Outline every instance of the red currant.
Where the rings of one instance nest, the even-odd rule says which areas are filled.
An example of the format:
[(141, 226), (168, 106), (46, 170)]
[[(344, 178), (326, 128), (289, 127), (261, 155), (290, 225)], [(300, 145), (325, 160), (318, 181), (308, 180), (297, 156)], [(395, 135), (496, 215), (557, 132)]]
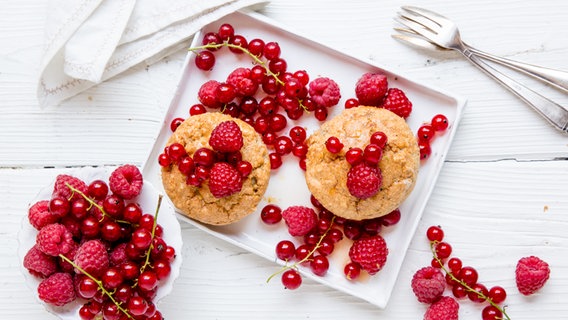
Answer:
[(338, 138), (334, 136), (330, 136), (325, 143), (326, 149), (330, 152), (334, 154), (336, 154), (340, 152), (344, 146)]
[(304, 142), (307, 136), (306, 131), (303, 127), (299, 126), (295, 126), (290, 129), (289, 134), (291, 140), (297, 144), (300, 144)]
[(101, 200), (105, 198), (108, 194), (109, 188), (106, 182), (98, 179), (91, 182), (88, 187), (88, 195), (95, 200)]
[(134, 296), (128, 301), (127, 306), (128, 310), (132, 315), (137, 316), (144, 315), (148, 307), (147, 301), (143, 298), (139, 296)]
[(375, 144), (380, 147), (378, 148), (384, 149), (388, 141), (388, 138), (384, 132), (378, 131), (372, 134), (370, 138), (370, 142), (371, 144)]
[(488, 297), (495, 303), (498, 304), (506, 300), (507, 295), (506, 291), (503, 287), (499, 286), (493, 286), (489, 291)]
[(158, 283), (158, 279), (156, 275), (153, 271), (147, 270), (146, 270), (139, 275), (138, 280), (138, 286), (142, 289), (148, 291), (152, 290), (156, 287)]
[(187, 154), (185, 149), (183, 145), (179, 143), (173, 143), (167, 147), (167, 152), (168, 156), (172, 159), (173, 162), (176, 162), (181, 159), (181, 158)]
[(288, 240), (283, 240), (277, 243), (275, 251), (278, 258), (285, 261), (288, 261), (294, 258), (296, 250), (294, 243)]
[(247, 41), (243, 36), (239, 35), (234, 35), (229, 41), (230, 44), (238, 47), (240, 48), (233, 47), (229, 47), (230, 51), (236, 54), (240, 54), (244, 53), (243, 49), (247, 49), (248, 45)]
[(455, 297), (459, 299), (466, 297), (467, 295), (468, 294), (466, 289), (462, 286), (458, 284), (452, 287), (452, 293), (454, 296)]
[(430, 157), (431, 153), (431, 148), (429, 143), (424, 141), (419, 141), (418, 145), (419, 147), (420, 157), (423, 161), (424, 160)]
[(378, 146), (374, 144), (370, 144), (365, 147), (363, 154), (363, 158), (368, 165), (375, 166), (380, 162), (383, 153), (381, 148)]
[(100, 232), (102, 240), (103, 239), (112, 242), (114, 242), (120, 239), (123, 235), (120, 225), (114, 221), (104, 221), (102, 224)]
[(437, 241), (437, 242), (441, 242), (442, 241), (444, 237), (444, 233), (442, 229), (438, 226), (432, 226), (430, 227), (429, 227), (426, 233), (428, 240), (432, 242)]
[(164, 259), (158, 259), (153, 262), (153, 270), (156, 274), (158, 280), (162, 280), (168, 278), (171, 273), (171, 267), (170, 262)]
[(289, 154), (292, 151), (293, 147), (293, 143), (291, 139), (289, 137), (285, 136), (281, 136), (276, 139), (276, 140), (274, 144), (274, 149), (276, 153), (282, 156)]
[(86, 276), (83, 276), (80, 281), (78, 287), (78, 292), (82, 298), (89, 299), (95, 296), (99, 288), (97, 282)]
[(193, 155), (193, 160), (195, 164), (208, 168), (212, 166), (214, 163), (215, 159), (215, 155), (213, 151), (213, 150), (206, 148), (198, 148)]
[[(202, 45), (206, 46), (208, 45), (212, 45), (221, 44), (222, 40), (218, 33), (212, 32), (207, 32), (203, 37), (202, 41)], [(209, 51), (215, 51), (219, 49), (220, 48), (208, 48)]]
[(447, 117), (441, 114), (437, 114), (432, 118), (431, 123), (432, 126), (435, 131), (438, 132), (446, 130), (448, 127), (448, 121)]
[(231, 24), (225, 23), (221, 25), (218, 30), (218, 33), (220, 37), (223, 41), (226, 41), (230, 39), (234, 36), (234, 28)]
[(308, 73), (304, 70), (299, 70), (295, 72), (294, 71), (293, 76), (300, 81), (300, 83), (304, 86), (308, 85), (309, 81), (309, 77)]
[(393, 211), (382, 217), (381, 216), (381, 221), (384, 227), (385, 226), (391, 226), (396, 224), (400, 221), (401, 217), (401, 213), (399, 209), (398, 209), (393, 210)]
[(491, 305), (485, 307), (482, 311), (482, 320), (494, 320), (503, 319), (503, 312), (496, 307)]
[(80, 220), (84, 219), (87, 216), (89, 204), (84, 198), (79, 198), (71, 203), (71, 207), (70, 211), (72, 216)]
[(351, 262), (344, 266), (344, 273), (347, 279), (350, 280), (354, 280), (358, 278), (361, 272), (361, 268), (360, 265), (354, 262)]
[(326, 256), (322, 255), (317, 255), (310, 261), (310, 265), (312, 272), (316, 275), (320, 276), (324, 276), (327, 272), (329, 268), (329, 261)]
[(448, 260), (447, 264), (449, 269), (450, 269), (453, 274), (458, 274), (462, 267), (462, 262), (459, 258), (453, 257), (452, 258)]
[(189, 112), (190, 116), (206, 113), (207, 111), (204, 105), (200, 104), (195, 104), (190, 107)]
[(152, 242), (152, 235), (150, 231), (144, 228), (138, 228), (132, 233), (130, 242), (139, 250), (147, 250)]
[(120, 196), (113, 194), (111, 194), (104, 199), (102, 205), (105, 212), (109, 215), (116, 218), (121, 218), (125, 205), (125, 201)]
[(435, 248), (436, 255), (439, 259), (443, 259), (447, 258), (451, 255), (452, 249), (451, 245), (445, 242), (441, 242), (437, 244)]
[(354, 108), (359, 106), (359, 102), (358, 100), (354, 98), (351, 98), (346, 100), (344, 105), (346, 110), (347, 109)]
[(212, 70), (215, 64), (215, 57), (213, 53), (209, 51), (205, 50), (204, 50), (196, 54), (195, 60), (195, 64), (197, 68), (204, 71), (208, 71)]
[(124, 280), (121, 273), (118, 269), (111, 267), (106, 270), (103, 274), (101, 280), (104, 287), (108, 290), (112, 290), (118, 287), (123, 281)]
[(315, 110), (314, 112), (314, 116), (317, 120), (321, 121), (325, 121), (327, 119), (328, 113), (327, 108), (318, 106)]
[(307, 144), (303, 143), (302, 143), (294, 146), (292, 152), (293, 155), (301, 159), (306, 157), (308, 151), (308, 147)]
[(263, 40), (256, 38), (250, 41), (248, 45), (248, 49), (251, 54), (256, 56), (258, 57), (262, 57), (265, 44), (265, 42)]
[(222, 83), (217, 86), (216, 90), (216, 94), (217, 100), (221, 103), (225, 104), (231, 102), (236, 96), (236, 91), (233, 85), (232, 85), (228, 83)]
[(420, 126), (417, 132), (418, 138), (419, 141), (430, 142), (433, 138), (435, 134), (435, 131), (433, 127), (429, 124), (423, 124), (425, 125)]
[(460, 271), (458, 275), (458, 278), (462, 281), (469, 286), (472, 286), (476, 284), (478, 279), (478, 274), (476, 270), (472, 267), (468, 266), (464, 266)]
[(287, 125), (287, 121), (285, 116), (281, 114), (278, 113), (274, 114), (270, 117), (270, 127), (272, 132), (276, 133), (282, 131)]
[(281, 208), (273, 204), (268, 204), (262, 208), (261, 213), (260, 215), (263, 222), (270, 225), (275, 224), (281, 221), (282, 220), (281, 209)]
[(263, 52), (266, 59), (271, 60), (278, 58), (280, 56), (281, 50), (279, 44), (276, 42), (269, 42), (265, 44)]
[(281, 279), (282, 283), (286, 289), (293, 290), (299, 288), (302, 282), (302, 278), (301, 276), (296, 270), (292, 269), (287, 269), (282, 275)]
[(58, 196), (56, 196), (49, 201), (49, 209), (50, 213), (56, 215), (60, 217), (63, 217), (67, 215), (70, 211), (71, 206), (69, 201), (66, 199), (62, 197)]
[(468, 292), (468, 298), (472, 301), (477, 303), (481, 303), (485, 301), (485, 297), (489, 296), (488, 295), (488, 290), (483, 284), (477, 283), (471, 288), (475, 291), (472, 291)]
[(274, 152), (270, 153), (269, 154), (269, 158), (272, 171), (273, 170), (280, 168), (282, 165), (282, 159), (280, 155)]

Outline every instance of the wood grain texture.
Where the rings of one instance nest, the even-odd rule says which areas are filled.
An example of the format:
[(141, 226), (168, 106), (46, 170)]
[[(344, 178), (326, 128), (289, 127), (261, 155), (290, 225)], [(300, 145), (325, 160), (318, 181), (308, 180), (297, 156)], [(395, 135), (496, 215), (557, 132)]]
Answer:
[[(446, 162), (408, 252), (391, 299), (386, 309), (382, 310), (362, 301), (309, 280), (296, 292), (284, 290), (277, 279), (266, 284), (267, 277), (278, 269), (276, 264), (182, 224), (184, 242), (182, 271), (172, 293), (158, 306), (169, 319), (421, 319), (427, 307), (416, 301), (410, 287), (410, 279), (417, 269), (430, 263), (431, 256), (424, 234), (429, 225), (442, 225), (456, 255), (479, 270), (480, 280), (488, 286), (501, 285), (508, 291), (507, 306), (512, 319), (564, 319), (568, 318), (568, 207), (568, 137), (560, 134), (519, 100), (457, 55), (428, 52), (407, 46), (392, 39), (393, 18), (403, 1), (380, 2), (369, 0), (348, 1), (330, 0), (273, 0), (260, 12), (304, 34), (348, 53), (367, 58), (411, 78), (465, 96), (468, 103)], [(38, 65), (42, 50), (43, 28), (48, 0), (28, 0), (24, 1), (0, 1), (0, 144), (0, 313), (3, 319), (55, 319), (36, 302), (34, 293), (25, 286), (17, 253), (17, 233), (30, 201), (39, 189), (68, 167), (91, 165), (142, 164), (152, 144), (174, 91), (185, 54), (180, 52), (151, 65), (140, 65), (57, 106), (40, 109), (35, 98)], [(555, 0), (530, 1), (514, 0), (492, 1), (417, 0), (413, 5), (430, 8), (456, 20), (466, 41), (482, 50), (531, 63), (568, 70), (568, 18), (568, 2)], [(517, 292), (514, 281), (514, 267), (519, 257), (537, 255), (550, 263), (552, 270), (550, 281), (536, 296), (524, 297)], [(516, 74), (511, 74), (568, 106), (568, 96)], [(481, 307), (465, 300), (460, 307), (460, 319), (480, 319)]]

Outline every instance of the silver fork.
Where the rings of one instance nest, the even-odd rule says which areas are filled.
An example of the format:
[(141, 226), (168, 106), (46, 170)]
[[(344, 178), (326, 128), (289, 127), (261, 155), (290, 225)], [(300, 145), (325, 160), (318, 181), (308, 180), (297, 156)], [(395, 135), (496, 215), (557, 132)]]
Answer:
[[(456, 24), (443, 16), (429, 10), (411, 6), (403, 6), (397, 21), (409, 29), (394, 28), (398, 31), (404, 32), (407, 36), (397, 35), (397, 38), (417, 45), (426, 46), (428, 41), (440, 47), (461, 52), (467, 59), (516, 95), (533, 108), (556, 128), (568, 134), (568, 110), (498, 71), (481, 60), (478, 56), (492, 60), (499, 63), (504, 63), (508, 66), (550, 83), (563, 90), (568, 90), (568, 77), (566, 72), (525, 64), (502, 58), (496, 57), (470, 47), (462, 41)], [(550, 71), (555, 72), (545, 74)]]

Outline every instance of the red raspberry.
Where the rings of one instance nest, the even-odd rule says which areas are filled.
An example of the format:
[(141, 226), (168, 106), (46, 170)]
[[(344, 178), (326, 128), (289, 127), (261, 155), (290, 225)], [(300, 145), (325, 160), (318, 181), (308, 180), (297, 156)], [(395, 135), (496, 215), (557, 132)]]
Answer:
[(397, 88), (389, 88), (386, 97), (384, 101), (380, 107), (384, 108), (394, 113), (403, 118), (407, 118), (412, 111), (412, 104), (403, 91)]
[(127, 261), (128, 257), (126, 253), (126, 248), (127, 244), (126, 243), (122, 243), (115, 246), (112, 250), (109, 255), (109, 261), (111, 266), (118, 266)]
[(374, 196), (379, 190), (382, 179), (381, 171), (378, 168), (369, 166), (363, 163), (360, 163), (350, 168), (350, 169), (347, 175), (347, 187), (351, 195), (360, 199), (365, 199)]
[(427, 310), (424, 316), (423, 320), (458, 320), (459, 303), (452, 297), (444, 296), (439, 300), (431, 305)]
[(46, 226), (41, 229), (38, 233), (36, 237), (36, 242), (38, 249), (39, 249), (46, 254), (52, 256), (56, 256), (60, 254), (64, 254), (70, 251), (74, 244), (72, 233), (63, 225), (58, 223), (54, 223)]
[(295, 236), (304, 236), (316, 226), (318, 220), (317, 215), (314, 210), (308, 207), (302, 206), (290, 206), (281, 213), (284, 220), (288, 228), (290, 235)]
[(312, 100), (319, 106), (326, 107), (330, 107), (336, 105), (339, 101), (341, 97), (340, 89), (337, 83), (331, 79), (326, 77), (321, 77), (315, 79), (309, 83), (309, 94)]
[(355, 91), (356, 96), (359, 101), (359, 105), (368, 106), (379, 106), (382, 102), (387, 92), (388, 87), (388, 83), (386, 75), (378, 73), (366, 73), (357, 81)]
[[(103, 243), (99, 240), (90, 240), (83, 243), (78, 249), (74, 259), (74, 263), (81, 268), (91, 275), (96, 277), (100, 275), (105, 270), (109, 267), (109, 259), (106, 248)], [(80, 273), (82, 272), (76, 268), (75, 273)]]
[(200, 88), (198, 92), (198, 99), (204, 106), (212, 108), (221, 108), (221, 103), (217, 100), (216, 96), (217, 88), (220, 83), (215, 80), (209, 80), (203, 84)]
[(239, 67), (230, 73), (227, 78), (226, 82), (234, 87), (236, 92), (237, 96), (253, 96), (256, 92), (258, 88), (258, 83), (251, 79), (251, 71), (249, 68)]
[(550, 274), (550, 270), (549, 266), (546, 262), (535, 256), (528, 256), (520, 259), (517, 264), (515, 273), (516, 275), (516, 282), (519, 292), (525, 295), (530, 295), (542, 288), (549, 278)]
[(242, 185), (242, 178), (238, 170), (233, 167), (229, 164), (225, 162), (218, 162), (213, 165), (210, 171), (209, 182), (209, 188), (212, 194), (217, 198), (221, 198), (229, 196), (236, 193), (240, 192)]
[(52, 214), (49, 210), (49, 200), (40, 200), (30, 207), (28, 213), (28, 218), (31, 225), (38, 230), (49, 224), (56, 223), (60, 219), (59, 215)]
[(51, 256), (47, 255), (37, 248), (37, 245), (34, 245), (26, 254), (23, 261), (23, 265), (32, 275), (40, 277), (45, 278), (49, 276), (57, 271), (57, 263), (55, 258)]
[(88, 188), (87, 184), (83, 181), (73, 176), (64, 174), (61, 174), (56, 177), (56, 180), (54, 185), (53, 196), (58, 195), (63, 197), (69, 200), (77, 200), (83, 197), (79, 194), (74, 192), (66, 185), (68, 184), (74, 188), (80, 191), (86, 195)]
[(366, 270), (371, 275), (375, 274), (380, 271), (386, 262), (388, 253), (388, 249), (383, 237), (379, 235), (375, 235), (375, 236), (364, 238), (354, 241), (349, 251), (349, 256), (352, 262), (359, 264), (363, 270)]
[(429, 266), (428, 267), (424, 267), (418, 270), (414, 275), (411, 282), (411, 287), (419, 302), (426, 303), (432, 303), (438, 300), (442, 295), (445, 289), (446, 285), (445, 277), (440, 269)]
[(70, 274), (60, 272), (52, 275), (40, 283), (37, 290), (38, 290), (39, 298), (46, 303), (57, 306), (62, 306), (75, 300), (76, 296), (74, 288), (73, 279)]
[[(72, 273), (74, 269), (74, 268), (71, 264), (60, 257), (57, 257), (56, 259), (58, 263), (60, 270), (64, 272)], [(70, 251), (62, 255), (64, 256), (70, 260), (73, 261), (79, 247), (79, 244), (75, 242), (73, 246)]]
[(142, 189), (143, 185), (143, 177), (140, 171), (136, 166), (132, 165), (123, 165), (114, 170), (111, 174), (109, 178), (109, 186), (112, 192), (120, 196), (125, 199), (131, 199), (139, 195)]
[(216, 151), (220, 152), (229, 153), (238, 151), (242, 148), (243, 144), (243, 138), (242, 133), (239, 126), (233, 120), (222, 122), (214, 128), (211, 134), (209, 141), (210, 146)]

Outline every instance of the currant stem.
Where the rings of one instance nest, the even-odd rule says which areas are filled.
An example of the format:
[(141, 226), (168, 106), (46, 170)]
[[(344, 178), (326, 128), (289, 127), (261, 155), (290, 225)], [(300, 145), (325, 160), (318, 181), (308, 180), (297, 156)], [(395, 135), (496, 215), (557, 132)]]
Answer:
[(293, 264), (289, 266), (286, 264), (278, 271), (269, 276), (266, 282), (268, 283), (269, 281), (277, 275), (289, 269), (298, 269), (298, 265), (310, 260), (310, 257), (321, 247), (321, 243), (325, 237), (331, 229), (333, 225), (334, 219), (335, 221), (335, 217), (336, 216), (332, 217), (331, 222), (329, 226), (326, 230), (320, 237), (318, 241), (314, 247), (302, 260), (298, 261)]
[(487, 296), (486, 296), (481, 292), (477, 291), (472, 288), (467, 284), (453, 275), (444, 265), (443, 261), (437, 256), (436, 252), (435, 247), (438, 242), (436, 241), (430, 241), (430, 248), (432, 252), (434, 258), (441, 267), (444, 272), (451, 277), (452, 280), (457, 282), (465, 288), (467, 292), (473, 292), (493, 306), (500, 310), (503, 314), (504, 318), (501, 319), (512, 320), (507, 314), (505, 310), (505, 306), (502, 307), (495, 303)]
[(92, 199), (86, 195), (81, 191), (75, 188), (69, 184), (65, 182), (66, 186), (72, 191), (71, 199), (73, 195), (72, 194), (77, 193), (82, 196), (85, 200), (89, 202), (90, 205), (88, 209), (92, 208), (92, 206), (94, 206), (103, 214), (103, 218), (102, 218), (98, 221), (100, 222), (106, 217), (113, 220), (118, 223), (130, 224), (130, 222), (122, 220), (116, 219), (110, 215), (106, 213), (102, 206), (97, 203)]
[(257, 56), (253, 54), (247, 49), (237, 45), (231, 44), (226, 41), (220, 44), (211, 44), (189, 48), (188, 50), (193, 52), (205, 49), (218, 49), (224, 46), (231, 48), (238, 49), (242, 51), (251, 57), (255, 63), (263, 67), (268, 75), (272, 76), (280, 85), (286, 84), (282, 80), (278, 78), (278, 75), (272, 72), (268, 67), (264, 61)]
[(151, 243), (145, 254), (145, 261), (141, 268), (140, 269), (140, 273), (144, 272), (145, 268), (151, 263), (149, 262), (150, 258), (151, 250), (153, 249), (154, 245), (153, 246), (153, 241), (155, 237), (155, 232), (157, 225), (157, 221), (160, 207), (162, 202), (163, 196), (162, 194), (159, 194), (158, 201), (155, 212), (153, 225), (151, 235), (152, 242)]
[(83, 274), (95, 282), (103, 293), (104, 294), (109, 297), (112, 302), (116, 305), (118, 309), (130, 319), (135, 319), (129, 314), (128, 310), (125, 309), (121, 307), (122, 303), (119, 302), (114, 299), (113, 294), (106, 290), (103, 285), (101, 281), (97, 279), (86, 271), (80, 267), (68, 258), (62, 254), (59, 254), (59, 257), (70, 264), (75, 268), (81, 272)]

